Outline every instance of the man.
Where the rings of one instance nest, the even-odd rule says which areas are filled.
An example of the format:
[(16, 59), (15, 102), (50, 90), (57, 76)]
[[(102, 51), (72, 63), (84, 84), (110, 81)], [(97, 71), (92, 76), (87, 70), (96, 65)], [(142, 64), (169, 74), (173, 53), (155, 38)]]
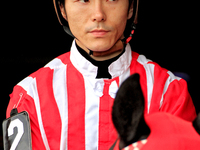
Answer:
[[(111, 119), (111, 109), (115, 95), (119, 86), (130, 74), (137, 73), (141, 76), (140, 80), (145, 99), (145, 113), (151, 113), (161, 111), (168, 112), (187, 120), (193, 120), (196, 116), (195, 110), (190, 96), (188, 92), (186, 83), (184, 80), (174, 76), (171, 72), (164, 69), (155, 63), (147, 59), (142, 55), (132, 52), (129, 43), (130, 37), (124, 36), (124, 31), (126, 27), (126, 23), (133, 15), (137, 17), (137, 5), (131, 0), (54, 0), (54, 4), (59, 18), (60, 23), (64, 26), (65, 31), (75, 37), (70, 52), (64, 54), (54, 59), (44, 67), (29, 76), (15, 86), (13, 91), (7, 111), (8, 118), (12, 109), (16, 108), (18, 112), (27, 111), (30, 117), (31, 127), (32, 145), (33, 149), (52, 149), (50, 150), (66, 149), (107, 150), (117, 138), (117, 134), (113, 126)], [(137, 18), (133, 21), (136, 23)]]

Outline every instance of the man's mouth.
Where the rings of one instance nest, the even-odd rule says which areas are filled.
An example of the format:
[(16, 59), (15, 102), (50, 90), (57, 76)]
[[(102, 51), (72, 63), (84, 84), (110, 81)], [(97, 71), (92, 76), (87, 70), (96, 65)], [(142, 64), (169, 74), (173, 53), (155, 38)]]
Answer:
[(107, 30), (99, 29), (95, 29), (89, 32), (90, 33), (95, 37), (103, 37), (110, 31)]

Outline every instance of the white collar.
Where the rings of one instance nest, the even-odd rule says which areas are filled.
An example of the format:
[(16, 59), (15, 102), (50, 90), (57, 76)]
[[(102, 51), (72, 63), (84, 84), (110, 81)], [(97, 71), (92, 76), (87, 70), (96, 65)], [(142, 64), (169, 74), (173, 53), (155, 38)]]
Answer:
[[(93, 79), (96, 77), (97, 73), (98, 67), (95, 66), (89, 61), (79, 53), (75, 44), (75, 39), (72, 44), (71, 50), (70, 59), (72, 63), (79, 72), (84, 76), (92, 77)], [(115, 61), (112, 63), (111, 64), (108, 68), (109, 73), (111, 74), (112, 78), (114, 78), (123, 74), (129, 67), (131, 63), (132, 57), (131, 52), (131, 48), (129, 44), (127, 44), (125, 52)]]

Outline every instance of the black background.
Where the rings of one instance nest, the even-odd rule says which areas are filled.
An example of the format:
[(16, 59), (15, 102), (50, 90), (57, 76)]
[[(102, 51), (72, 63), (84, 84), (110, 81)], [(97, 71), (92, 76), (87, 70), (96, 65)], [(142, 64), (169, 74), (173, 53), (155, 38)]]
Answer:
[[(1, 82), (1, 107), (0, 109), (1, 113), (0, 118), (2, 122), (5, 118), (6, 108), (9, 101), (9, 95), (12, 91), (13, 87), (20, 81), (27, 76), (43, 66), (57, 56), (68, 51), (72, 40), (63, 30), (58, 21), (54, 9), (53, 0), (31, 1), (18, 1), (10, 0), (1, 3), (1, 49), (0, 60), (1, 72), (0, 76)], [(140, 0), (139, 9), (139, 22), (135, 34), (131, 43), (133, 50), (160, 64), (163, 67), (174, 72), (176, 71), (187, 73), (190, 77), (188, 84), (190, 92), (194, 101), (194, 102), (198, 112), (200, 107), (198, 104), (199, 98), (198, 94), (199, 90), (199, 58), (198, 54), (199, 46), (196, 42), (199, 42), (197, 19), (199, 18), (195, 6), (198, 6), (194, 2), (183, 0), (167, 1), (153, 0), (155, 1), (144, 0)]]

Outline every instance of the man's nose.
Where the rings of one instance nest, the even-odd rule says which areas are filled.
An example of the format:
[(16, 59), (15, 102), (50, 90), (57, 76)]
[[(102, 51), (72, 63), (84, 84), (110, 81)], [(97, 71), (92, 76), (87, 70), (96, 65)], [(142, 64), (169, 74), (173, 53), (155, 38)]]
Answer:
[(94, 21), (98, 22), (105, 21), (106, 20), (106, 16), (103, 5), (101, 2), (98, 2), (94, 4), (92, 15), (92, 19), (91, 17), (92, 21)]

